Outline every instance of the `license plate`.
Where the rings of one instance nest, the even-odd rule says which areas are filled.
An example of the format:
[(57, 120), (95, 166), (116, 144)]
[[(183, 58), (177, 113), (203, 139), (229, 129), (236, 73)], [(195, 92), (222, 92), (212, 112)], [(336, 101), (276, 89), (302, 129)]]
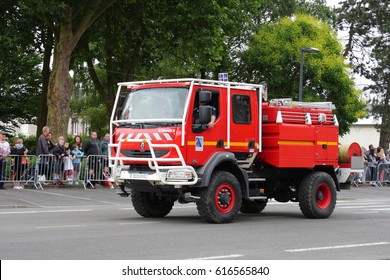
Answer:
[(148, 178), (148, 174), (138, 173), (129, 173), (130, 180), (131, 179), (146, 179)]

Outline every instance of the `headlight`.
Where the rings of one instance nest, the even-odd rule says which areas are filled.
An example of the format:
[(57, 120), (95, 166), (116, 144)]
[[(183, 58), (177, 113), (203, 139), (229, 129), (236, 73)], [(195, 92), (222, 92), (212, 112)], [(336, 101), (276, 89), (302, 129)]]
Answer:
[(167, 181), (175, 181), (179, 180), (186, 181), (192, 180), (194, 177), (193, 173), (191, 171), (187, 170), (169, 170), (166, 175)]

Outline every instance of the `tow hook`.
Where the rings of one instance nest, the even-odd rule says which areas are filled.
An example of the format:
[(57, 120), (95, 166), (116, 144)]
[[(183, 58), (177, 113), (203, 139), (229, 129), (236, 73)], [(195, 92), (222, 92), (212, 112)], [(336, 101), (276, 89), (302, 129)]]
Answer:
[(178, 199), (179, 203), (184, 203), (195, 202), (201, 198), (198, 196), (193, 196), (190, 192), (186, 192), (188, 193), (180, 194), (179, 201)]
[(119, 189), (116, 190), (116, 193), (122, 197), (127, 197), (131, 194), (129, 193), (125, 190), (125, 187), (121, 185)]

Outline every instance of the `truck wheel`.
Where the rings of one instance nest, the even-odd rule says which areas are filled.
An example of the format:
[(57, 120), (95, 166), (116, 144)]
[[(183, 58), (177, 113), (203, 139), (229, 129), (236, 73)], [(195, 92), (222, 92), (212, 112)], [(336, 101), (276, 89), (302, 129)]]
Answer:
[(140, 215), (144, 217), (164, 217), (170, 212), (174, 205), (174, 201), (169, 200), (165, 197), (159, 197), (152, 193), (147, 192), (143, 192), (132, 190), (131, 195), (132, 203), (136, 212)]
[(263, 211), (267, 204), (267, 201), (255, 200), (245, 200), (245, 198), (242, 202), (241, 209), (240, 207), (240, 212), (245, 213), (259, 213)]
[(199, 195), (200, 199), (196, 201), (198, 213), (205, 221), (215, 223), (227, 223), (232, 221), (237, 215), (241, 206), (242, 194), (240, 185), (236, 177), (234, 177), (231, 173), (224, 171), (216, 171), (212, 176), (209, 186), (201, 191)]
[(299, 192), (299, 205), (302, 212), (306, 217), (311, 218), (327, 218), (333, 213), (336, 203), (336, 196), (337, 198), (335, 183), (331, 176), (327, 173), (323, 172), (315, 172), (306, 176), (303, 180), (300, 185)]

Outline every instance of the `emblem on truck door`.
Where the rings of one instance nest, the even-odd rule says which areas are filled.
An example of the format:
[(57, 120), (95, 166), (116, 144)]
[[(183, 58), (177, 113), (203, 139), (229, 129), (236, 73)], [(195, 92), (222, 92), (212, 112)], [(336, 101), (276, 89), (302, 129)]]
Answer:
[(196, 136), (195, 141), (195, 151), (203, 151), (204, 144), (204, 140), (203, 136)]

